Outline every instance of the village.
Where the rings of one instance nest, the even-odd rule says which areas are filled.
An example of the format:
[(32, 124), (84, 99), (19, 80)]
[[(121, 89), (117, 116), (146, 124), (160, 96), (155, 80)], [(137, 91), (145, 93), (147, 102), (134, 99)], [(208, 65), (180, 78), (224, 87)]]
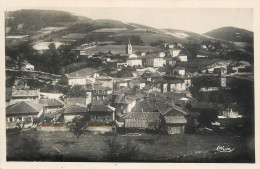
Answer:
[[(17, 44), (28, 44), (34, 48), (14, 57), (6, 56), (6, 130), (10, 137), (20, 139), (29, 133), (34, 133), (44, 140), (50, 137), (54, 143), (42, 149), (49, 153), (49, 149), (60, 155), (63, 150), (70, 156), (69, 161), (79, 157), (70, 154), (76, 147), (66, 151), (63, 146), (57, 148), (56, 144), (63, 145), (57, 140), (75, 140), (87, 151), (86, 142), (92, 139), (93, 146), (97, 138), (98, 149), (102, 150), (101, 141), (116, 135), (119, 139), (130, 138), (139, 141), (141, 145), (145, 145), (144, 150), (153, 149), (150, 155), (157, 151), (163, 151), (164, 148), (160, 140), (167, 140), (167, 144), (178, 143), (181, 150), (183, 145), (179, 141), (184, 138), (185, 150), (193, 138), (199, 146), (203, 146), (198, 139), (211, 139), (214, 148), (219, 145), (230, 146), (233, 140), (252, 132), (252, 121), (254, 114), (252, 95), (254, 80), (254, 65), (249, 59), (245, 59), (236, 52), (233, 46), (223, 45), (217, 39), (205, 40), (199, 43), (176, 41), (169, 42), (158, 40), (140, 45), (137, 36), (131, 34), (131, 30), (124, 28), (105, 28), (92, 31), (94, 38), (89, 38), (92, 34), (74, 32), (65, 27), (48, 27), (40, 29), (43, 35), (24, 36), (7, 36), (6, 41), (10, 47), (9, 51), (14, 51)], [(99, 36), (99, 33), (114, 31), (124, 32), (122, 40), (112, 41), (95, 39)], [(222, 142), (218, 143), (212, 141), (222, 139), (230, 135), (230, 144)], [(89, 161), (97, 161), (104, 160), (92, 150), (95, 157)], [(189, 34), (181, 33), (175, 33), (182, 38), (187, 38)], [(159, 34), (153, 30), (145, 29), (144, 33)], [(158, 141), (158, 148), (154, 148), (153, 141)], [(163, 161), (164, 156), (158, 156), (156, 160)], [(117, 139), (113, 140), (107, 145), (114, 145)], [(9, 152), (15, 153), (9, 145)], [(77, 161), (84, 161), (85, 156), (81, 158)], [(11, 159), (17, 159), (14, 153)], [(225, 147), (219, 146), (223, 149), (217, 151), (224, 151)], [(127, 159), (122, 157), (122, 162)], [(198, 152), (195, 146), (194, 151)], [(14, 144), (11, 140), (9, 144)], [(177, 158), (175, 156), (168, 159)]]
[[(182, 48), (180, 43), (176, 48), (174, 44), (162, 44), (171, 56), (167, 57), (164, 51), (141, 53), (135, 54), (129, 38), (129, 42), (125, 48), (125, 53), (122, 53), (119, 59), (113, 59), (113, 54), (103, 55), (99, 54), (87, 55), (90, 58), (99, 58), (103, 63), (97, 68), (85, 68), (60, 76), (44, 78), (41, 81), (55, 85), (59, 83), (70, 86), (69, 92), (66, 96), (62, 93), (45, 93), (40, 91), (40, 89), (28, 85), (28, 80), (37, 78), (44, 75), (38, 75), (34, 70), (34, 66), (29, 63), (24, 63), (23, 69), (26, 73), (24, 77), (15, 76), (15, 84), (12, 88), (10, 101), (7, 104), (6, 115), (7, 128), (17, 128), (17, 123), (22, 122), (28, 128), (32, 128), (36, 126), (41, 130), (49, 130), (50, 126), (56, 128), (63, 127), (72, 122), (73, 118), (81, 116), (90, 116), (87, 129), (93, 131), (102, 133), (115, 131), (123, 129), (134, 133), (149, 130), (158, 130), (160, 123), (165, 122), (164, 127), (168, 134), (180, 134), (184, 133), (192, 128), (196, 129), (199, 125), (198, 119), (201, 111), (213, 111), (207, 113), (217, 112), (217, 118), (215, 122), (208, 119), (213, 126), (218, 127), (222, 126), (218, 119), (241, 118), (244, 116), (238, 110), (238, 106), (234, 103), (227, 105), (199, 101), (193, 97), (189, 90), (193, 86), (192, 82), (192, 78), (205, 76), (208, 79), (212, 79), (211, 84), (203, 83), (200, 87), (199, 92), (206, 92), (222, 90), (228, 90), (227, 79), (231, 74), (245, 74), (244, 70), (252, 67), (249, 63), (244, 61), (238, 62), (225, 61), (217, 62), (207, 67), (203, 67), (197, 72), (188, 72), (185, 68), (180, 66), (182, 62), (188, 62), (187, 55), (181, 54)], [(83, 43), (77, 50), (79, 58), (83, 53), (88, 51)], [(208, 126), (204, 126), (205, 132), (213, 132)], [(7, 70), (12, 73), (16, 70)], [(165, 66), (172, 67), (167, 70)], [(201, 54), (196, 57), (202, 57)], [(201, 48), (205, 48), (204, 44)]]

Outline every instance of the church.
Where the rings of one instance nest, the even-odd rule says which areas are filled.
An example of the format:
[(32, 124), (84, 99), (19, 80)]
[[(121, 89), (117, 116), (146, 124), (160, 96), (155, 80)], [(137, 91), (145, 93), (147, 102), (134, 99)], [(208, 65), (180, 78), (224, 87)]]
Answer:
[(126, 51), (125, 49), (126, 54), (132, 55), (131, 54), (133, 53), (132, 48), (132, 46), (130, 42), (130, 38), (129, 37), (129, 42), (127, 46), (126, 44)]
[(130, 38), (129, 37), (129, 42), (127, 46), (126, 44), (126, 51), (125, 51), (128, 56), (127, 60), (126, 64), (127, 62), (127, 65), (132, 67), (135, 66), (142, 66), (142, 60), (139, 58), (138, 57), (136, 54), (133, 54), (133, 50), (132, 46), (130, 42)]

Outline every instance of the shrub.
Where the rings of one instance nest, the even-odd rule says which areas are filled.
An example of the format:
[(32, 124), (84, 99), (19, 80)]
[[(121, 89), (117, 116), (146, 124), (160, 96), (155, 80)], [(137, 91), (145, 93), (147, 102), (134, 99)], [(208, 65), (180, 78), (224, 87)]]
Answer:
[(132, 160), (139, 155), (139, 151), (140, 147), (134, 142), (129, 138), (127, 140), (126, 144), (120, 144), (118, 140), (116, 135), (112, 140), (106, 140), (105, 143), (107, 144), (108, 148), (108, 160), (113, 161), (127, 161)]

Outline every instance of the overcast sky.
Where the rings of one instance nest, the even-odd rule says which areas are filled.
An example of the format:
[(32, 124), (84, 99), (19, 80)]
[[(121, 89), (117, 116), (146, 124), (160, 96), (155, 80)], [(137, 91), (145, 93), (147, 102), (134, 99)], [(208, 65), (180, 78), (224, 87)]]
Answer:
[(150, 8), (98, 8), (92, 7), (90, 8), (50, 8), (52, 9), (61, 10), (70, 12), (74, 14), (88, 17), (92, 19), (110, 19), (117, 20), (125, 22), (130, 22), (137, 23), (158, 28), (168, 28), (185, 30), (194, 32), (199, 33), (204, 33), (213, 29), (228, 26), (232, 26), (249, 30), (253, 32), (253, 9), (245, 9), (215, 8)]

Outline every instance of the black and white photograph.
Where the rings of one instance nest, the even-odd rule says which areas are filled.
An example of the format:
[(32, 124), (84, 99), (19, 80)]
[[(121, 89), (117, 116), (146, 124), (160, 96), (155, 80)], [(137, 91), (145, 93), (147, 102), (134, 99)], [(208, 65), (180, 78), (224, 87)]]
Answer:
[(255, 113), (255, 94), (254, 23), (254, 8), (225, 8), (203, 7), (199, 8), (185, 7), (180, 8), (174, 7), (99, 7), (77, 6), (23, 7), (15, 6), (4, 8), (4, 56), (5, 96), (4, 117), (6, 145), (6, 162), (122, 162), (147, 163), (245, 163), (254, 164), (256, 151), (255, 144)]

